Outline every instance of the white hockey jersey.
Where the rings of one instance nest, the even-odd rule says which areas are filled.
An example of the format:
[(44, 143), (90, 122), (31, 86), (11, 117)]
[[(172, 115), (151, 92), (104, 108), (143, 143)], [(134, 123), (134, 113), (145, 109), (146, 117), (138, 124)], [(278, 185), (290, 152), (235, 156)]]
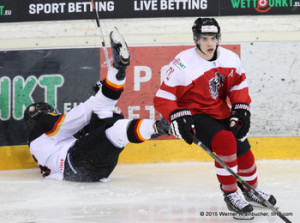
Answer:
[(33, 157), (45, 178), (51, 178), (59, 180), (63, 180), (64, 164), (68, 150), (74, 145), (76, 139), (73, 135), (80, 130), (90, 122), (92, 111), (92, 107), (94, 96), (92, 96), (85, 102), (78, 105), (66, 114), (59, 115), (55, 114), (43, 114), (31, 132), (29, 138), (29, 143), (30, 151)]

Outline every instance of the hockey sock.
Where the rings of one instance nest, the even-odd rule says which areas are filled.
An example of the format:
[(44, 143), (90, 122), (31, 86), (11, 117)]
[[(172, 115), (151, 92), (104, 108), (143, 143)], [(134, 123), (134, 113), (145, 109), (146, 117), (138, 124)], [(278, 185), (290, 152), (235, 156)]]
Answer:
[(137, 119), (131, 121), (127, 129), (127, 135), (130, 142), (135, 143), (140, 143), (150, 139), (152, 134), (156, 133), (155, 132), (153, 127), (155, 122), (154, 120), (146, 119)]
[(115, 68), (110, 68), (112, 69), (109, 69), (107, 76), (103, 82), (102, 89), (102, 93), (107, 97), (114, 100), (118, 100), (120, 96), (123, 91), (123, 87), (125, 84), (126, 78), (122, 80), (117, 80), (116, 75), (118, 72), (119, 71)]
[(131, 120), (127, 119), (121, 119), (117, 121), (116, 121), (113, 126), (105, 130), (106, 135), (110, 142), (115, 146), (119, 148), (122, 148), (127, 145), (129, 141), (127, 135), (127, 128)]
[[(212, 149), (223, 162), (235, 172), (237, 172), (237, 155), (236, 157), (237, 147), (236, 140), (232, 132), (224, 130), (220, 130), (213, 138), (211, 144)], [(215, 161), (216, 174), (219, 181), (220, 182), (222, 191), (226, 193), (231, 193), (236, 191), (237, 189), (236, 179), (225, 169), (218, 163)]]
[(117, 102), (117, 100), (113, 100), (105, 96), (102, 92), (102, 90), (99, 90), (95, 96), (94, 99), (92, 107), (93, 112), (101, 119), (114, 117), (113, 116), (113, 111)]
[(152, 134), (154, 134), (155, 130), (154, 129), (154, 125), (155, 121), (154, 120), (146, 119), (140, 119), (132, 120), (126, 119), (122, 119), (115, 122), (115, 123), (112, 127), (108, 128), (105, 132), (107, 137), (113, 145), (114, 145), (119, 148), (121, 148), (125, 146), (130, 142), (135, 143), (140, 143), (150, 139)]
[[(242, 177), (251, 187), (256, 188), (258, 183), (257, 180), (257, 170), (254, 157), (252, 152), (250, 149), (248, 152), (237, 158), (238, 168), (238, 175)], [(244, 189), (248, 190), (245, 188), (244, 188)]]
[(114, 108), (123, 90), (123, 87), (125, 83), (125, 79), (120, 81), (116, 79), (116, 74), (118, 73), (118, 69), (112, 68), (108, 70), (108, 72), (107, 77), (102, 81), (102, 85), (100, 87), (99, 91), (96, 93), (93, 108), (93, 112), (97, 114), (100, 119), (112, 117)]

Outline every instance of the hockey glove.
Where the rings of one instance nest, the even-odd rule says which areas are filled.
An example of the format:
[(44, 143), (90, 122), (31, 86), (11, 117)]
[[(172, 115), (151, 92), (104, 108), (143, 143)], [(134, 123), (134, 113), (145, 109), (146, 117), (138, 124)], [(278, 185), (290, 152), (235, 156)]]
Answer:
[(176, 109), (170, 114), (171, 128), (172, 134), (176, 137), (185, 140), (188, 144), (192, 144), (193, 140), (192, 134), (195, 135), (195, 127), (193, 121), (193, 119), (191, 113), (188, 109)]
[(155, 124), (154, 125), (154, 129), (155, 133), (151, 135), (151, 139), (155, 139), (160, 136), (163, 135), (170, 135), (170, 125), (166, 119), (162, 117), (161, 118), (160, 120), (156, 120)]
[(242, 103), (236, 103), (232, 108), (230, 120), (230, 127), (235, 135), (240, 141), (244, 141), (245, 140), (250, 128), (250, 118), (251, 114), (250, 111), (250, 107), (248, 104)]

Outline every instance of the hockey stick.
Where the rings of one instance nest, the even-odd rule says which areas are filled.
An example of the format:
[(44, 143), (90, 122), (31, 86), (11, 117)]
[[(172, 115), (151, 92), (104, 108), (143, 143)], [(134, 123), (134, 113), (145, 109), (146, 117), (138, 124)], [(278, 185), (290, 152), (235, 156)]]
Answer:
[(236, 178), (238, 182), (239, 182), (246, 188), (253, 193), (260, 199), (262, 200), (264, 204), (279, 216), (284, 222), (289, 223), (293, 223), (288, 219), (276, 208), (269, 202), (265, 199), (253, 188), (246, 182), (237, 174), (232, 170), (215, 154), (206, 146), (199, 140), (194, 136), (193, 137), (193, 142), (203, 149), (206, 152), (217, 162), (225, 169), (235, 178)]
[(98, 11), (96, 7), (95, 0), (91, 0), (93, 6), (93, 10), (94, 10), (96, 16), (95, 17), (97, 25), (101, 40), (102, 46), (104, 53), (106, 61), (108, 68), (111, 68), (111, 66), (109, 58), (107, 49), (105, 43), (103, 34), (102, 29), (100, 23), (100, 19)]

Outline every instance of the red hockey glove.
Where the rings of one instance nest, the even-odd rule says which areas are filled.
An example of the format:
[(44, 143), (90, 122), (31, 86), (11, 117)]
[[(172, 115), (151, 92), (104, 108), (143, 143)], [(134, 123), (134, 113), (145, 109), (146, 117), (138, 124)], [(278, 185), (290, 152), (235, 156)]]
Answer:
[(236, 103), (232, 108), (230, 120), (230, 127), (237, 138), (238, 139), (242, 141), (244, 141), (245, 140), (250, 128), (250, 118), (251, 114), (250, 111), (250, 107), (248, 104), (242, 103)]
[(188, 144), (192, 144), (193, 140), (192, 134), (195, 135), (195, 127), (193, 121), (193, 119), (191, 113), (188, 109), (175, 109), (170, 115), (171, 126), (171, 130), (174, 136), (181, 139), (185, 140)]

